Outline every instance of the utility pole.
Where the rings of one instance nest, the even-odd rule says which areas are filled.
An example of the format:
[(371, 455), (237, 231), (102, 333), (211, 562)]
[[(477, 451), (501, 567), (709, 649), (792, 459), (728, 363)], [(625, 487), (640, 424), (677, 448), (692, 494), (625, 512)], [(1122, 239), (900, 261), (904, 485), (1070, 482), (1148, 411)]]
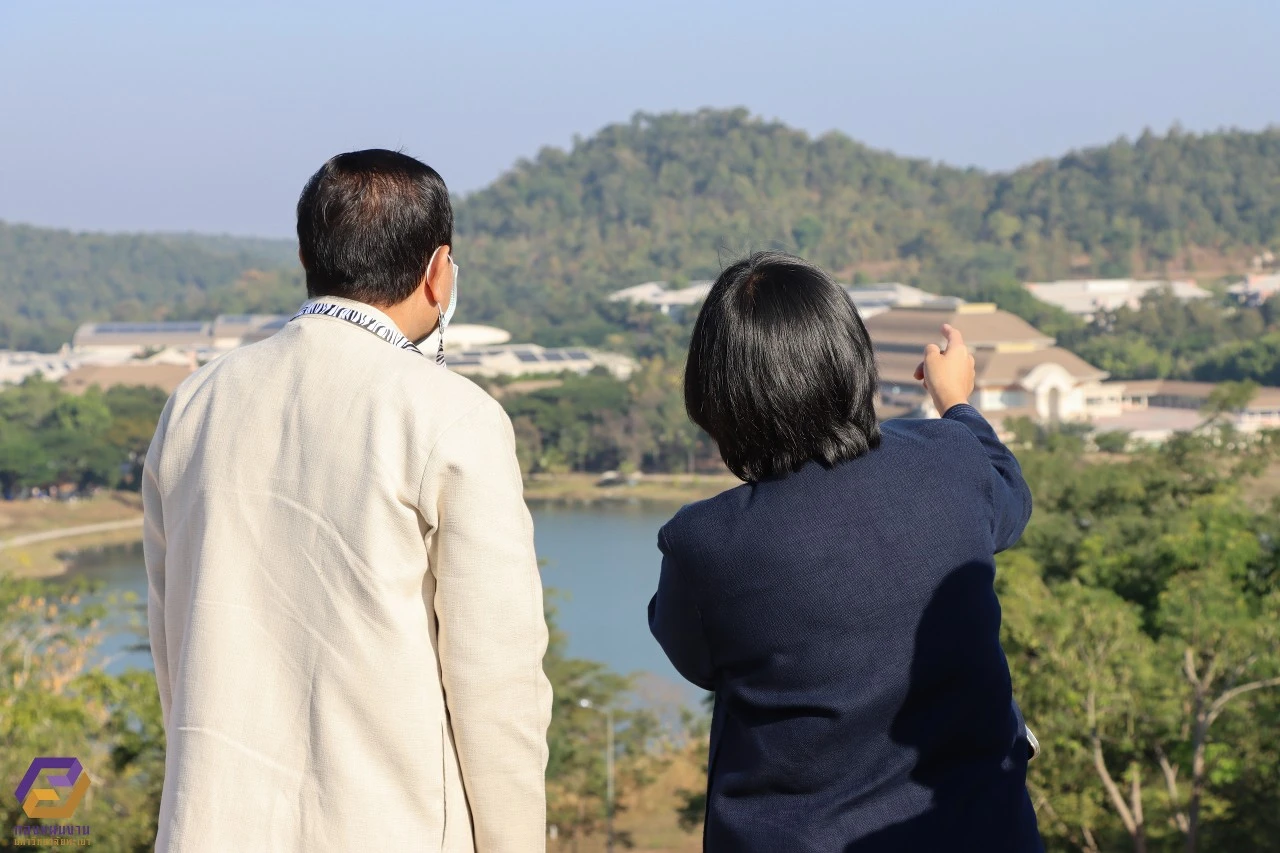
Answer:
[(614, 815), (615, 808), (614, 769), (614, 728), (612, 707), (600, 708), (594, 705), (590, 699), (584, 698), (579, 701), (580, 707), (595, 710), (605, 715), (607, 728), (606, 737), (606, 805), (607, 837), (606, 850), (610, 853), (614, 853), (615, 848)]

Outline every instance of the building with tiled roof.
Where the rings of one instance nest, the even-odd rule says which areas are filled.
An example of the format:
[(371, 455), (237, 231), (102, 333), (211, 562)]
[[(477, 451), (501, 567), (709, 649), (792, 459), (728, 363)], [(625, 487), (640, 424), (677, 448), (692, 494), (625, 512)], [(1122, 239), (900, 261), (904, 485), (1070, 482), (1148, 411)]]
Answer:
[[(1128, 433), (1134, 441), (1159, 442), (1176, 432), (1197, 430), (1208, 423), (1204, 411), (1217, 384), (1168, 380), (1107, 381), (1109, 374), (1055, 344), (1054, 340), (1016, 316), (985, 303), (969, 303), (950, 310), (899, 308), (864, 320), (876, 351), (881, 393), (878, 409), (882, 417), (938, 415), (924, 390), (913, 374), (928, 343), (944, 344), (941, 328), (945, 322), (960, 330), (975, 358), (976, 386), (970, 402), (997, 424), (1022, 416), (1041, 423), (1090, 422), (1097, 432), (1118, 431)], [(1263, 386), (1239, 410), (1226, 413), (1218, 419), (1245, 433), (1280, 428), (1280, 388)]]
[(931, 417), (937, 414), (914, 373), (927, 343), (943, 343), (941, 328), (945, 323), (959, 329), (975, 358), (976, 386), (971, 403), (988, 415), (997, 414), (1001, 419), (1022, 414), (1044, 422), (1088, 420), (1092, 417), (1121, 414), (1123, 387), (1105, 381), (1108, 374), (1055, 344), (1054, 340), (1020, 318), (989, 303), (967, 303), (950, 308), (899, 308), (865, 319), (876, 351), (883, 403), (899, 408), (914, 402), (918, 414)]
[[(1203, 411), (1209, 403), (1212, 393), (1218, 386), (1214, 383), (1157, 379), (1153, 380), (1131, 380), (1123, 383), (1123, 411), (1119, 416), (1095, 418), (1094, 425), (1100, 431), (1123, 431), (1140, 440), (1162, 441), (1174, 432), (1193, 430), (1206, 423), (1207, 417)], [(1280, 387), (1260, 386), (1248, 402), (1235, 411), (1225, 413), (1219, 418), (1241, 432), (1248, 433), (1280, 428)]]

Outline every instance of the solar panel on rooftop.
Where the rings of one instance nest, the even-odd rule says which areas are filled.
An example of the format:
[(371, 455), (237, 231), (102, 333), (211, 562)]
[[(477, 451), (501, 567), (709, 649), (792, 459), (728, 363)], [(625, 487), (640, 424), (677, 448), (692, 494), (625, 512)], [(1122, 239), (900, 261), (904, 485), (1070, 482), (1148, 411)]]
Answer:
[(97, 334), (152, 334), (201, 332), (205, 330), (205, 324), (196, 322), (174, 322), (172, 323), (108, 323), (96, 324), (93, 328), (93, 332)]

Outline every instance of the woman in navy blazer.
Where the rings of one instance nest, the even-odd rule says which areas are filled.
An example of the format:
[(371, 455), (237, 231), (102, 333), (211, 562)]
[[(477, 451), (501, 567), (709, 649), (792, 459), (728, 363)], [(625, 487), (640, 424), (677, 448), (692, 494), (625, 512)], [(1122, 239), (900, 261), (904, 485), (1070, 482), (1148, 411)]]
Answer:
[(994, 590), (994, 554), (1016, 543), (1031, 513), (1031, 497), (1015, 459), (968, 400), (974, 386), (974, 364), (958, 331), (944, 326), (947, 348), (927, 347), (918, 374), (943, 417), (876, 423), (876, 367), (869, 335), (843, 289), (819, 269), (793, 256), (761, 252), (727, 268), (716, 281), (695, 323), (686, 369), (685, 400), (690, 417), (716, 441), (723, 459), (745, 484), (681, 510), (660, 530), (661, 579), (649, 607), (650, 628), (679, 672), (714, 694), (704, 849), (718, 853), (831, 853), (965, 851), (1024, 853), (1043, 850), (1025, 780), (1030, 747), (999, 638), (1000, 608)]

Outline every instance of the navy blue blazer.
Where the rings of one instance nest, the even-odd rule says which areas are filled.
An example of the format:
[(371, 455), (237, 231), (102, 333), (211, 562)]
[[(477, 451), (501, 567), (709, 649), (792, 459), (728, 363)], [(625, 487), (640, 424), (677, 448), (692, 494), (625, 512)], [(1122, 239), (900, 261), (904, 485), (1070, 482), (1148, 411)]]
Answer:
[(678, 671), (701, 688), (714, 691), (704, 849), (718, 853), (828, 853), (967, 851), (1023, 853), (1043, 850), (1025, 780), (1029, 748), (999, 637), (1001, 614), (994, 588), (994, 554), (1016, 543), (1031, 514), (1031, 497), (1017, 461), (974, 407), (959, 404), (939, 419), (886, 421), (878, 449), (829, 469), (813, 462), (786, 477), (745, 485), (683, 508), (658, 533), (663, 559), (658, 591), (649, 604), (649, 627)]

